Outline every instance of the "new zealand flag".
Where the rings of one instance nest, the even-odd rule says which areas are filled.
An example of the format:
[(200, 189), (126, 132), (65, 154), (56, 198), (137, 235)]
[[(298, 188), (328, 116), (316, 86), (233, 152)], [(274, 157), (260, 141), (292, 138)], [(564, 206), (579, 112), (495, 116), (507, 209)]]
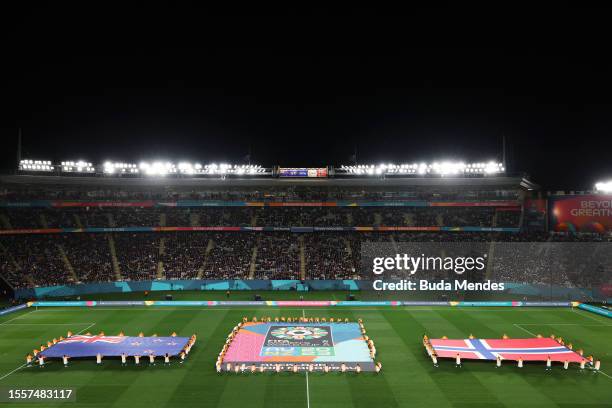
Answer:
[(156, 356), (164, 356), (166, 353), (172, 356), (178, 355), (184, 349), (190, 339), (186, 337), (138, 337), (116, 336), (101, 336), (73, 335), (44, 350), (39, 354), (47, 358), (60, 358), (66, 355), (72, 358), (77, 357), (95, 357), (98, 353), (105, 357), (116, 356), (120, 356), (124, 353), (128, 356), (135, 356), (133, 355), (146, 356), (152, 354)]

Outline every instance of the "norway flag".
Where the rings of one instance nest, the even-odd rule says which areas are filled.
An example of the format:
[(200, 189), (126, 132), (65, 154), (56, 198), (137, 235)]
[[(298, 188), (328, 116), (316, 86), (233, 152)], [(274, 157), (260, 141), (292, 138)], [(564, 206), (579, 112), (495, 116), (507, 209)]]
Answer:
[(431, 339), (430, 344), (438, 357), (447, 358), (455, 358), (458, 353), (462, 359), (473, 359), (496, 360), (498, 355), (503, 359), (518, 361), (520, 357), (525, 361), (546, 361), (549, 356), (552, 361), (564, 362), (565, 361), (578, 363), (587, 359), (551, 338), (528, 338), (526, 339), (458, 339), (454, 340), (446, 339)]

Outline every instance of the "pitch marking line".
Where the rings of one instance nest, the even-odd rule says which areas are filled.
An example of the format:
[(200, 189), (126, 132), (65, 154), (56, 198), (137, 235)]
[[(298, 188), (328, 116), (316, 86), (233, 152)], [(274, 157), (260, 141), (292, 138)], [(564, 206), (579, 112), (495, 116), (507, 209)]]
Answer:
[(597, 317), (590, 315), (593, 313), (591, 312), (584, 312), (576, 310), (577, 314), (579, 315), (590, 319), (601, 323), (604, 323), (604, 320), (600, 320), (599, 318), (595, 318)]
[(557, 326), (574, 326), (595, 327), (612, 327), (612, 325), (610, 324), (590, 324), (570, 323), (520, 323), (522, 324), (517, 324), (522, 326), (529, 325), (540, 326), (538, 325)]
[(56, 326), (75, 325), (79, 325), (92, 324), (92, 322), (77, 322), (75, 323), (9, 323), (4, 325), (9, 326)]
[[(515, 326), (527, 333), (531, 334), (533, 336), (537, 336), (528, 330), (522, 327), (521, 326), (520, 324), (516, 323), (514, 323), (514, 327)], [(600, 370), (598, 372), (602, 374), (612, 380), (612, 377), (606, 373)], [(532, 324), (537, 324), (535, 323), (529, 323)], [(594, 326), (596, 325), (591, 325)]]
[(1, 323), (0, 324), (1, 325), (5, 325), (15, 320), (19, 319), (32, 313), (37, 312), (37, 310), (34, 310), (20, 315), (12, 319), (5, 321)]
[[(26, 365), (25, 363), (20, 366), (0, 377), (0, 381), (1, 381), (9, 376), (14, 373), (27, 366)], [(95, 325), (97, 323), (91, 323), (90, 325), (78, 332), (75, 334), (80, 334)]]
[[(467, 312), (474, 313), (493, 312), (497, 313), (504, 312), (518, 312), (531, 313), (544, 312), (549, 313), (553, 310), (573, 313), (572, 310), (551, 308), (543, 309), (519, 308), (518, 307), (503, 309), (489, 309), (465, 308), (444, 306), (434, 307), (394, 306), (390, 308), (386, 306), (375, 307), (327, 306), (313, 306), (308, 309), (315, 310), (339, 310), (343, 308), (354, 308), (360, 311), (410, 312), (434, 312), (439, 310), (443, 310)], [(88, 307), (84, 308), (76, 307), (72, 309), (58, 309), (52, 310), (53, 307), (36, 310), (39, 312), (74, 312), (79, 310), (96, 311), (154, 311), (158, 312), (179, 311), (209, 311), (256, 310), (277, 310), (281, 311), (290, 310), (304, 310), (303, 308), (297, 307), (273, 306), (256, 306), (250, 307), (246, 306), (225, 307), (225, 308), (211, 306), (195, 307), (167, 306), (150, 307), (140, 306), (121, 308), (99, 307)]]
[[(309, 374), (307, 370), (306, 371), (306, 383), (307, 401), (307, 408), (310, 408), (309, 388)], [(303, 308), (302, 310), (302, 317), (306, 318), (305, 314), (305, 310)]]
[(537, 335), (532, 332), (522, 327), (520, 326), (522, 325), (516, 324), (512, 324), (516, 327), (531, 335), (535, 337)]

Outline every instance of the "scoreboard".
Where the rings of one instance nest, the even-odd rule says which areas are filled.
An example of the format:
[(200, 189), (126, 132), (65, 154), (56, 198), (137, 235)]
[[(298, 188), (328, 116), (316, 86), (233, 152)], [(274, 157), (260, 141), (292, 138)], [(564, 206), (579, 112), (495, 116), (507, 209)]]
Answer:
[(278, 173), (279, 177), (288, 177), (311, 178), (324, 178), (328, 177), (328, 172), (327, 168), (282, 168), (278, 167)]

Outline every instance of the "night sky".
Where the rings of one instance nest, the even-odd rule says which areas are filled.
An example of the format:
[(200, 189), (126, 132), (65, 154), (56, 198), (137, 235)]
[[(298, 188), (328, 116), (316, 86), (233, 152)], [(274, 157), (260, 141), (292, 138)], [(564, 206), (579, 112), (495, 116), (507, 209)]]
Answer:
[[(472, 18), (459, 18), (453, 10), (415, 9), (401, 15), (390, 10), (378, 14), (371, 10), (304, 10), (257, 14), (241, 10), (238, 16), (226, 11), (180, 6), (142, 4), (133, 7), (79, 8), (53, 5), (15, 10), (2, 15), (0, 105), (1, 169), (15, 168), (17, 131), (23, 129), (23, 158), (90, 161), (163, 159), (242, 163), (250, 151), (252, 162), (264, 165), (309, 166), (349, 163), (356, 148), (358, 163), (409, 163), (425, 160), (459, 159), (477, 161), (502, 158), (502, 139), (505, 135), (509, 172), (527, 174), (546, 189), (588, 189), (598, 180), (612, 178), (612, 72), (605, 38), (549, 14), (544, 21), (536, 16), (527, 21), (510, 16), (507, 21)], [(600, 13), (590, 10), (589, 17), (596, 18)]]

